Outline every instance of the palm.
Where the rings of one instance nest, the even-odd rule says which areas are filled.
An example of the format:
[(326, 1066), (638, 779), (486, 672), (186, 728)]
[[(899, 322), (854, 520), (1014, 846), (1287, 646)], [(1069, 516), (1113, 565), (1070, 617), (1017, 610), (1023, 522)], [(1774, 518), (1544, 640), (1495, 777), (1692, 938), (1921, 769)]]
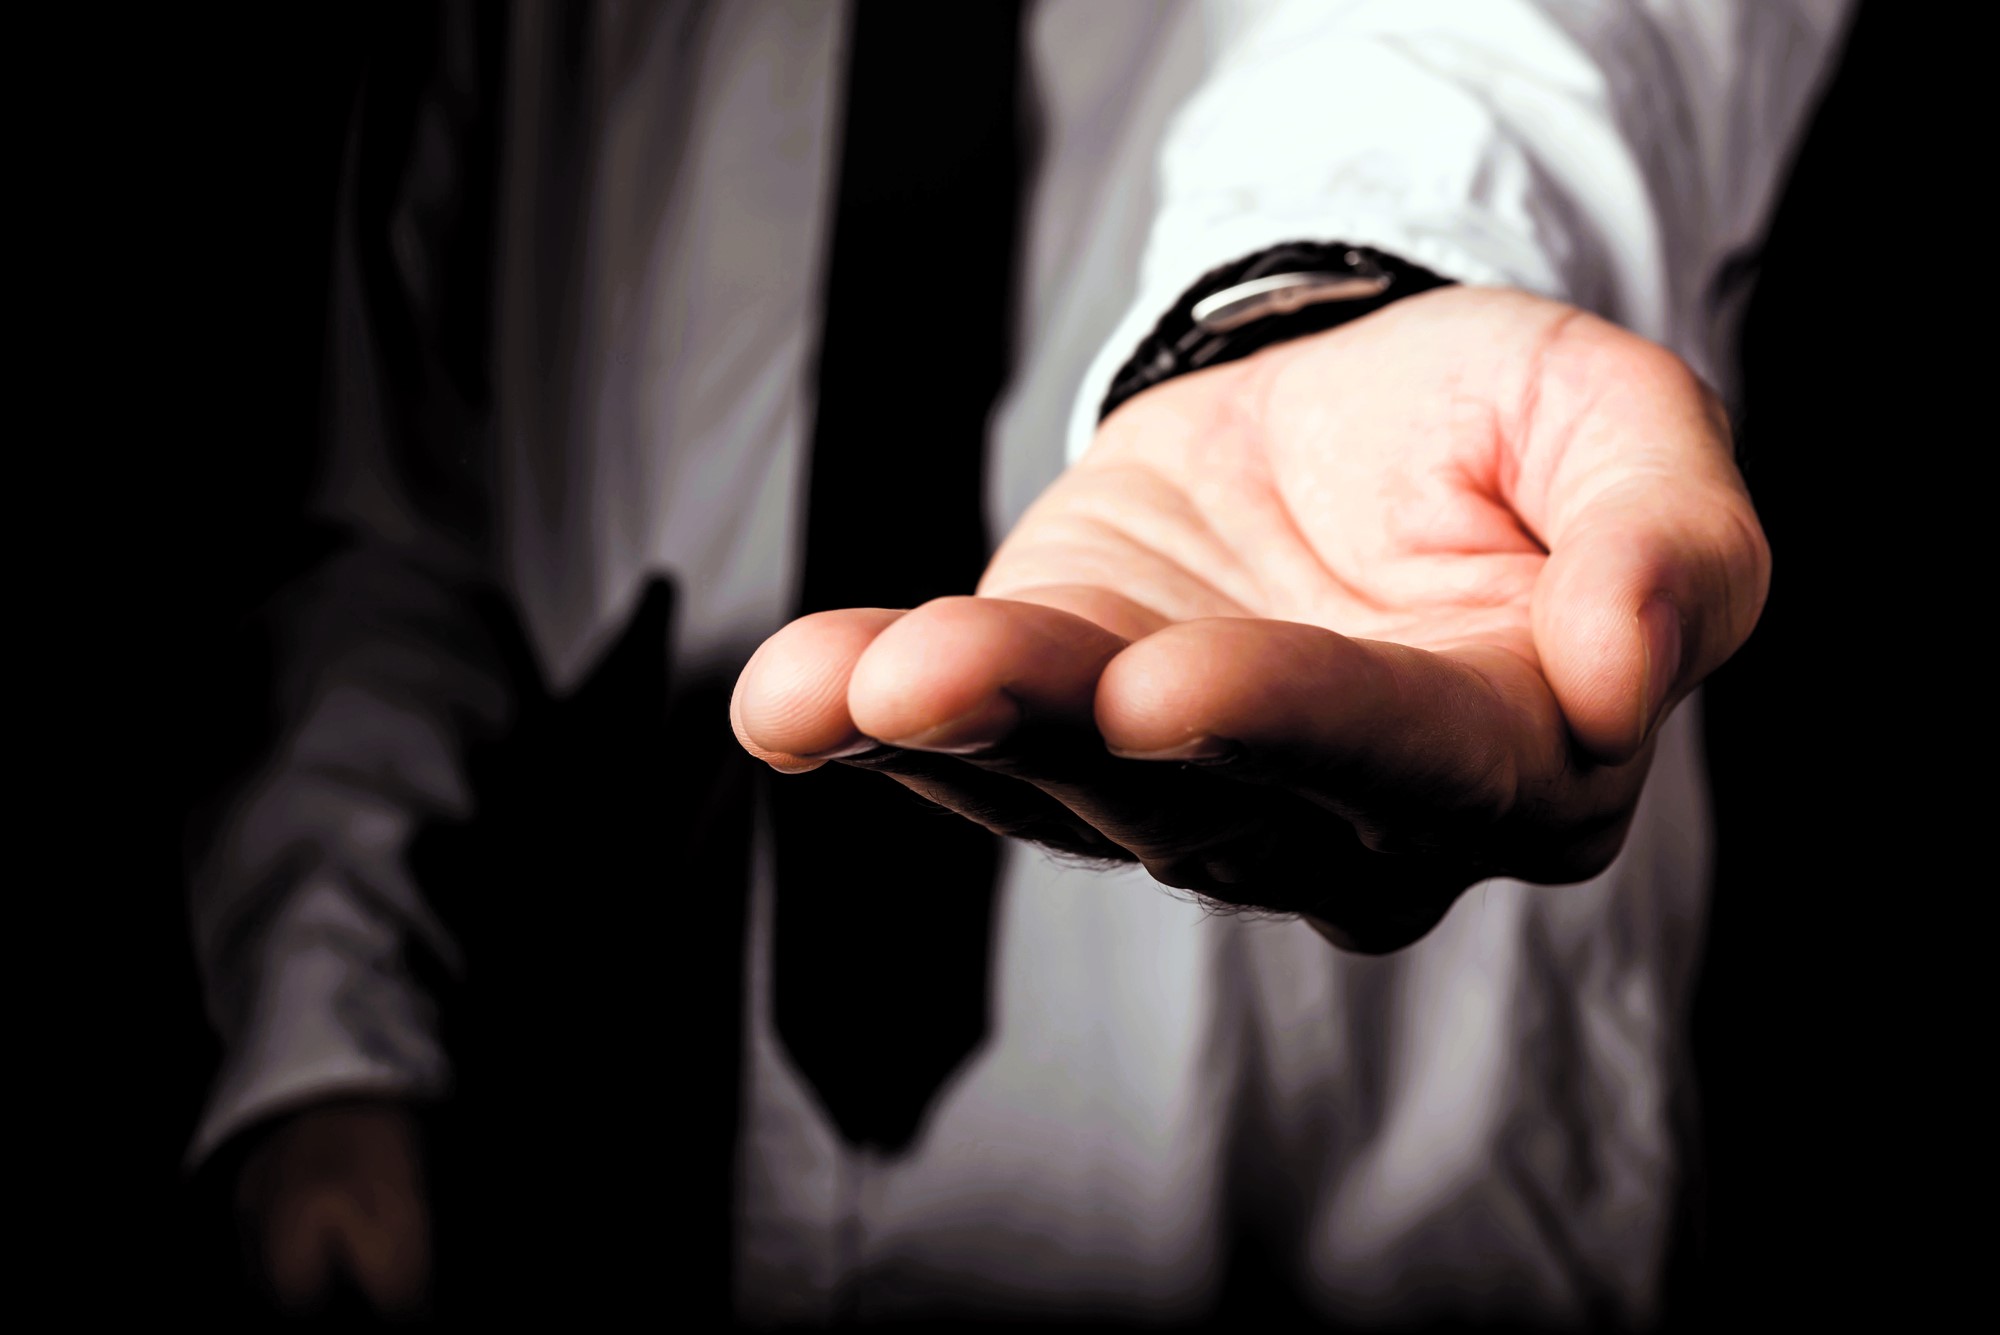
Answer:
[[(1470, 882), (1499, 871), (1540, 880), (1573, 880), (1599, 869), (1618, 848), (1647, 765), (1648, 665), (1635, 614), (1654, 584), (1688, 602), (1678, 577), (1659, 585), (1643, 535), (1664, 474), (1698, 490), (1695, 518), (1672, 521), (1707, 537), (1720, 503), (1749, 515), (1704, 393), (1659, 349), (1555, 304), (1507, 293), (1449, 290), (1413, 299), (1353, 325), (1155, 388), (1111, 417), (1086, 456), (1037, 501), (994, 557), (975, 599), (944, 600), (907, 615), (858, 611), (800, 623), (766, 646), (738, 698), (738, 730), (760, 754), (826, 754), (876, 739), (893, 744), (851, 757), (996, 828), (1080, 852), (1138, 858), (1161, 880), (1225, 901), (1309, 912), (1351, 945), (1388, 949), (1422, 934)], [(840, 746), (801, 746), (745, 723), (783, 693), (767, 657), (846, 663), (846, 708), (821, 718)], [(1753, 540), (1724, 583), (1735, 626), (1685, 657), (1719, 661), (1747, 631), (1761, 597), (1761, 547)], [(1691, 422), (1708, 429), (1691, 470), (1648, 442), (1684, 437)]]
[[(998, 552), (980, 588), (993, 596), (1079, 582), (1171, 621), (1218, 616), (1275, 619), (1440, 651), (1486, 644), (1534, 661), (1529, 605), (1548, 552), (1515, 507), (1502, 458), (1518, 463), (1518, 443), (1501, 436), (1497, 400), (1521, 399), (1523, 364), (1474, 368), (1435, 348), (1430, 363), (1402, 376), (1384, 403), (1369, 347), (1351, 348), (1337, 336), (1290, 345), (1251, 368), (1225, 368), (1265, 410), (1253, 422), (1240, 412), (1207, 413), (1217, 394), (1197, 380), (1141, 398), (1102, 435), (1087, 458), (1052, 485)], [(1477, 377), (1480, 398), (1469, 398), (1467, 380)]]

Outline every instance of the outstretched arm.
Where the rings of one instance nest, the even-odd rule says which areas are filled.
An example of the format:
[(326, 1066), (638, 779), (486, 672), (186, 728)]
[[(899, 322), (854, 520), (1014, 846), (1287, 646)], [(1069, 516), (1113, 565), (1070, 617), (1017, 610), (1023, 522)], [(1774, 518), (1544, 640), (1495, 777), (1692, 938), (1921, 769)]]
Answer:
[(1422, 936), (1466, 886), (1495, 874), (1551, 883), (1588, 878), (1615, 856), (1637, 800), (1659, 718), (1742, 643), (1762, 607), (1770, 560), (1731, 454), (1726, 416), (1693, 362), (1712, 359), (1708, 303), (1725, 257), (1755, 239), (1833, 32), (1784, 7), (1687, 5), (1636, 16), (1623, 7), (1408, 5), (1254, 9), (1173, 134), (1146, 282), (1162, 303), (1215, 263), (1262, 245), (1301, 238), (1369, 243), (1491, 287), (1433, 291), (1359, 320), (1144, 392), (1113, 414), (1000, 548), (976, 593), (912, 611), (852, 609), (798, 621), (767, 643), (741, 678), (732, 714), (745, 747), (786, 771), (832, 760), (875, 768), (990, 827), (1080, 853), (1142, 861), (1157, 878), (1223, 902), (1302, 912), (1344, 946), (1389, 950)]

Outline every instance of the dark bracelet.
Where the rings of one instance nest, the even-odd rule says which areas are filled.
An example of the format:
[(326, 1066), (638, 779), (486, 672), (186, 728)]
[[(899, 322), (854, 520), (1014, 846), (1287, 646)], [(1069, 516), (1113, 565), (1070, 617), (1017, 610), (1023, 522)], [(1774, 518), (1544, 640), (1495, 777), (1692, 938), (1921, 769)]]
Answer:
[(1277, 343), (1334, 328), (1403, 298), (1453, 284), (1453, 280), (1380, 251), (1339, 242), (1297, 242), (1266, 249), (1211, 270), (1184, 293), (1114, 377), (1098, 415), (1100, 422), (1134, 395), (1175, 376), (1235, 360)]

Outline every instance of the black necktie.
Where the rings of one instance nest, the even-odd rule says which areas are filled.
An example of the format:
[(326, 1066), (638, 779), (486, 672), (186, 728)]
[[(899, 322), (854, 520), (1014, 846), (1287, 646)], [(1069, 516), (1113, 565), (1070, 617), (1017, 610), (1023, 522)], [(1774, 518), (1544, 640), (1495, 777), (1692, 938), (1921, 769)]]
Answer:
[[(801, 612), (851, 606), (904, 607), (974, 588), (987, 552), (981, 498), (987, 418), (1007, 370), (1020, 177), (1023, 169), (1018, 100), (1021, 3), (988, 1), (942, 9), (860, 0), (852, 32), (845, 124), (819, 369)], [(932, 1097), (985, 1036), (998, 841), (968, 822), (923, 803), (889, 778), (836, 765), (773, 783), (778, 888), (772, 957), (774, 1021), (784, 1045), (847, 1142), (895, 1154), (914, 1141)]]

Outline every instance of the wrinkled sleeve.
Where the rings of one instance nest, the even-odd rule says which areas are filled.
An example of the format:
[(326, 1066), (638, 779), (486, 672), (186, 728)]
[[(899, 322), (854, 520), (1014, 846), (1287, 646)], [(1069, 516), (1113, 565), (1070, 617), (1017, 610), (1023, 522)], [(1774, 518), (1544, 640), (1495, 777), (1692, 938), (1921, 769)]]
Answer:
[[(193, 1168), (235, 1132), (273, 1112), (334, 1094), (375, 1093), (424, 1098), (442, 1093), (448, 1077), (430, 998), (416, 980), (419, 953), (456, 972), (459, 949), (414, 882), (405, 860), (413, 833), (427, 819), (468, 815), (467, 741), (506, 726), (514, 696), (476, 592), (491, 588), (479, 540), (464, 522), (481, 427), (440, 354), (448, 214), (424, 195), (457, 189), (448, 96), (440, 93), (382, 145), (364, 97), (346, 153), (334, 250), (325, 383), (326, 456), (312, 511), (343, 534), (340, 548), (277, 593), (255, 618), (271, 653), (268, 744), (190, 830), (188, 880), (194, 940), (210, 1020), (222, 1039), (223, 1063), (187, 1158)], [(394, 170), (368, 158), (379, 150), (392, 153)], [(386, 181), (392, 202), (370, 206)]]
[(1466, 283), (1509, 286), (1577, 304), (1673, 349), (1714, 384), (1725, 382), (1734, 327), (1783, 175), (1849, 19), (1848, 0), (1659, 0), (1625, 3), (1549, 0), (1209, 0), (1205, 12), (1210, 69), (1170, 126), (1158, 164), (1160, 201), (1141, 267), (1140, 295), (1087, 374), (1066, 434), (1072, 460), (1088, 445), (1111, 377), (1165, 310), (1207, 269), (1282, 242), (1337, 239), (1390, 251)]

